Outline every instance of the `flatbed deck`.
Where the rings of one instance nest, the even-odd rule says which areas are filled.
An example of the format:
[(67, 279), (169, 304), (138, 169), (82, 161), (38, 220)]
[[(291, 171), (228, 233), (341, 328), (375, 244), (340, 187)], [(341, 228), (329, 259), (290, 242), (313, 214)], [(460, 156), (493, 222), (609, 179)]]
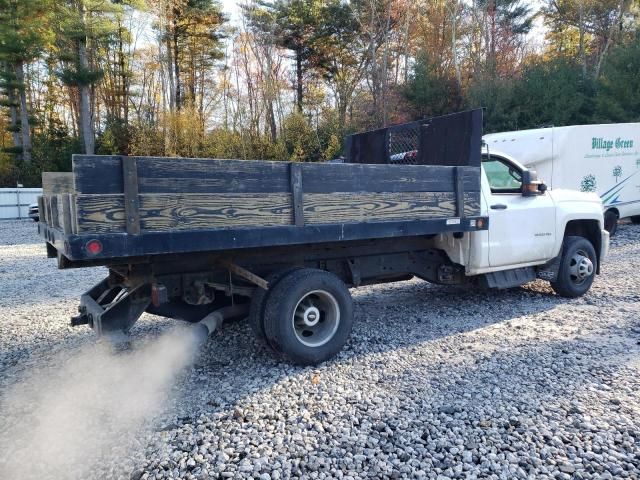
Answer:
[[(314, 163), (151, 157), (74, 155), (72, 174), (44, 174), (45, 192), (39, 201), (41, 211), (39, 233), (62, 258), (62, 267), (74, 262), (113, 263), (125, 258), (196, 252), (215, 252), (248, 248), (329, 243), (474, 231), (488, 228), (488, 218), (480, 215), (480, 141), (482, 116), (478, 110), (364, 133), (349, 137), (347, 159), (342, 163)], [(417, 164), (397, 164), (398, 150), (404, 150)]]

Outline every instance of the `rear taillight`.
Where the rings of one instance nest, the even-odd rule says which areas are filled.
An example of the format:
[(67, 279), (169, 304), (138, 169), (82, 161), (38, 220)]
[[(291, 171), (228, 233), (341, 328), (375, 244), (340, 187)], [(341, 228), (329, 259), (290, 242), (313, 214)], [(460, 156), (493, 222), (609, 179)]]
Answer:
[(95, 239), (93, 239), (86, 243), (85, 246), (86, 251), (91, 255), (97, 255), (102, 252), (103, 247), (100, 241)]

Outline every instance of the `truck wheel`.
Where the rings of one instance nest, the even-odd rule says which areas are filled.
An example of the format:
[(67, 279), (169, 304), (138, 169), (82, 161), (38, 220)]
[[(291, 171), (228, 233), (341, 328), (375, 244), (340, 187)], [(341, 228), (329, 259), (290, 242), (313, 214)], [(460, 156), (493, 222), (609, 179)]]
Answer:
[(268, 296), (275, 285), (285, 276), (293, 271), (301, 269), (303, 267), (288, 267), (269, 274), (266, 278), (269, 285), (269, 290), (265, 290), (259, 287), (255, 289), (251, 298), (250, 309), (248, 319), (251, 328), (256, 338), (261, 341), (265, 341), (266, 339), (263, 320), (266, 301)]
[(551, 283), (552, 287), (557, 294), (564, 297), (573, 298), (581, 296), (589, 290), (594, 280), (597, 264), (597, 259), (594, 247), (589, 240), (583, 237), (573, 236), (569, 236), (565, 238), (562, 257), (556, 281)]
[(294, 363), (301, 365), (314, 365), (329, 359), (338, 353), (346, 342), (351, 332), (353, 320), (353, 304), (349, 291), (344, 283), (335, 275), (322, 270), (310, 269), (301, 269), (289, 273), (274, 286), (266, 300), (264, 315), (264, 326), (267, 339), (275, 351)]
[(616, 233), (619, 216), (616, 212), (612, 210), (608, 210), (604, 215), (604, 224), (605, 228), (609, 233), (612, 237)]
[(636, 224), (640, 224), (640, 216), (631, 216), (630, 219), (631, 223)]

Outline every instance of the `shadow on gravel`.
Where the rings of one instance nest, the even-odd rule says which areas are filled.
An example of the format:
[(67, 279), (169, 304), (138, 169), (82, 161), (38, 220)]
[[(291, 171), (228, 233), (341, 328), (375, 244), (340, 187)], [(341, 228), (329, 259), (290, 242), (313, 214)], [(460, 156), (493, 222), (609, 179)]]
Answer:
[(563, 301), (547, 291), (541, 291), (540, 285), (499, 292), (471, 291), (431, 285), (420, 281), (411, 281), (376, 288), (374, 292), (361, 294), (355, 292), (355, 317), (353, 333), (348, 343), (336, 359), (315, 368), (296, 367), (277, 361), (268, 350), (253, 339), (249, 327), (243, 322), (227, 325), (210, 341), (200, 356), (193, 373), (186, 381), (190, 384), (184, 390), (201, 392), (199, 399), (181, 397), (175, 416), (177, 424), (182, 417), (187, 422), (200, 413), (211, 413), (231, 407), (253, 393), (266, 389), (292, 376), (308, 375), (312, 371), (328, 369), (347, 364), (351, 367), (361, 359), (373, 355), (435, 341), (450, 336), (483, 328), (492, 324), (509, 321), (524, 315), (542, 314)]

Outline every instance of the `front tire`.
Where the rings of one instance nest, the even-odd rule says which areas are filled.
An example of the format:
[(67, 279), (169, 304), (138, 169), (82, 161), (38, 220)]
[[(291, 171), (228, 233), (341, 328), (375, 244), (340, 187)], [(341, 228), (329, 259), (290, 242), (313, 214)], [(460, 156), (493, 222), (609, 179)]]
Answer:
[(551, 286), (558, 295), (569, 298), (575, 298), (584, 295), (590, 288), (594, 280), (597, 267), (597, 258), (595, 250), (590, 241), (583, 237), (573, 236), (567, 236), (564, 241), (563, 251), (559, 270), (556, 281), (551, 283)]
[(630, 219), (631, 223), (636, 224), (640, 224), (640, 216), (631, 216)]
[(264, 328), (267, 339), (272, 348), (288, 360), (299, 365), (316, 365), (333, 357), (341, 350), (351, 333), (353, 321), (353, 302), (346, 285), (335, 275), (325, 271), (313, 269), (301, 269), (289, 273), (274, 286), (266, 300), (264, 315)]
[(619, 216), (616, 212), (612, 210), (607, 210), (604, 215), (604, 224), (605, 230), (607, 230), (611, 236), (615, 235), (617, 228), (618, 224)]

